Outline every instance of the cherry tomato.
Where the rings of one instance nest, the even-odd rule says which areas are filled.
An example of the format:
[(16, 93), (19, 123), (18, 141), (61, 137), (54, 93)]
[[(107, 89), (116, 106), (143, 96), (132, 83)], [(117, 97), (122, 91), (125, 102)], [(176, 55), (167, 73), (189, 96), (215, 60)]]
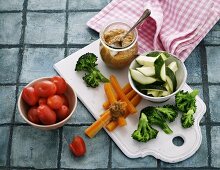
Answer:
[(31, 107), (28, 112), (28, 120), (29, 120), (34, 123), (36, 124), (40, 124), (41, 123), (38, 117), (37, 108), (36, 106), (32, 107)]
[(48, 97), (47, 101), (47, 105), (51, 108), (54, 109), (58, 109), (62, 106), (64, 101), (63, 100), (59, 95), (54, 95), (49, 97)]
[(63, 105), (67, 105), (65, 106), (69, 107), (69, 105), (67, 97), (64, 95), (60, 95), (60, 96), (63, 100)]
[(83, 156), (86, 152), (86, 146), (84, 141), (82, 137), (78, 136), (75, 136), (72, 141), (70, 145), (69, 143), (69, 147), (73, 154), (78, 157), (81, 156)]
[(41, 105), (46, 105), (47, 103), (47, 99), (45, 98), (41, 98), (38, 100), (38, 104)]
[(23, 91), (22, 92), (22, 98), (28, 105), (33, 106), (38, 102), (38, 97), (36, 92), (34, 88), (32, 87), (24, 87)]
[(65, 119), (67, 116), (68, 118), (69, 113), (69, 109), (66, 105), (62, 105), (56, 112), (57, 114), (58, 120), (61, 121)]
[(41, 81), (35, 84), (34, 87), (34, 88), (36, 92), (39, 97), (47, 97), (55, 94), (57, 89), (56, 85), (52, 82), (48, 80), (43, 80), (45, 81)]
[(62, 94), (66, 91), (67, 87), (67, 85), (65, 81), (62, 77), (58, 76), (55, 76), (51, 78), (51, 81), (56, 85), (57, 89), (56, 95), (57, 94)]
[(39, 105), (37, 109), (38, 117), (43, 124), (46, 125), (50, 125), (56, 123), (56, 114), (49, 106), (45, 105)]

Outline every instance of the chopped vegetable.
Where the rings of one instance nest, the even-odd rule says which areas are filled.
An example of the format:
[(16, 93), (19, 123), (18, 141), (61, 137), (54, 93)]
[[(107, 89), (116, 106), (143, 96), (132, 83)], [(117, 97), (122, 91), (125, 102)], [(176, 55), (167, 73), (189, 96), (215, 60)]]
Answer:
[(163, 105), (165, 106), (156, 107), (156, 108), (164, 117), (166, 119), (170, 122), (173, 122), (178, 115), (178, 113), (176, 107), (172, 105)]
[(95, 54), (91, 53), (87, 53), (83, 55), (78, 59), (75, 69), (75, 71), (84, 71), (86, 72), (83, 78), (84, 81), (86, 82), (87, 86), (92, 87), (94, 88), (98, 86), (100, 82), (108, 82), (109, 80), (96, 68), (97, 64), (96, 65), (97, 57)]
[(196, 98), (194, 98), (198, 95), (199, 91), (198, 90), (194, 90), (191, 92), (185, 92), (182, 90), (176, 94), (175, 99), (176, 105), (179, 110), (183, 112), (183, 114), (181, 118), (182, 127), (187, 128), (191, 127), (194, 123), (194, 118), (193, 116), (196, 110)]
[(146, 115), (144, 114), (146, 113), (141, 112), (141, 113), (138, 124), (138, 129), (133, 132), (132, 134), (132, 138), (140, 142), (146, 142), (157, 137), (158, 131), (152, 127), (151, 126)]
[[(175, 91), (177, 87), (176, 73), (178, 69), (178, 64), (175, 60), (171, 62), (168, 58), (171, 56), (168, 53), (164, 52), (153, 52), (146, 55), (140, 55), (140, 56), (136, 58), (137, 65), (136, 68), (130, 68), (130, 72), (131, 78), (132, 78), (137, 89), (142, 93), (149, 96), (158, 97), (163, 97), (169, 95)], [(148, 88), (149, 85), (152, 85), (153, 88)], [(159, 88), (162, 91), (158, 92)]]
[(150, 106), (148, 107), (147, 107), (143, 109), (142, 109), (141, 113), (145, 113), (148, 118), (149, 121), (151, 125), (156, 125), (160, 127), (166, 134), (170, 134), (174, 132), (169, 128), (169, 127), (165, 120), (156, 109), (155, 107)]
[(119, 84), (115, 76), (113, 75), (111, 75), (110, 78), (110, 82), (114, 89), (117, 94), (121, 100), (127, 103), (127, 107), (129, 112), (132, 114), (137, 112), (137, 111), (136, 109), (128, 99), (125, 94), (124, 94), (122, 89)]
[(90, 126), (85, 130), (85, 134), (91, 138), (93, 138), (106, 124), (110, 121), (112, 116), (111, 115), (110, 111), (108, 110), (106, 111), (105, 111), (103, 115), (98, 119)]

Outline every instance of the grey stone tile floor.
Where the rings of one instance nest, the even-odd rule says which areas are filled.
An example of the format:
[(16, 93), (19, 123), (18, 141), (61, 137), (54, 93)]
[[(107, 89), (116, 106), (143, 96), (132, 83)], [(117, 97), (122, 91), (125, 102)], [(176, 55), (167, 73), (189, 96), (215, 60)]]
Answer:
[[(219, 98), (220, 80), (220, 22), (218, 22), (194, 50), (185, 62), (188, 72), (187, 83), (193, 88), (198, 88), (200, 91), (200, 96), (205, 102), (207, 107), (207, 111), (200, 124), (202, 130), (203, 140), (200, 148), (192, 157), (179, 163), (172, 164), (166, 163), (149, 156), (144, 158), (132, 159), (126, 157), (103, 130), (92, 140), (88, 139), (83, 133), (84, 129), (95, 120), (84, 106), (79, 100), (75, 114), (65, 126), (59, 129), (47, 132), (38, 130), (26, 124), (20, 117), (17, 107), (17, 100), (23, 86), (37, 77), (56, 75), (56, 73), (53, 69), (53, 64), (81, 48), (87, 45), (98, 38), (98, 33), (86, 27), (86, 21), (100, 11), (111, 0), (4, 0), (0, 0), (0, 169), (56, 169), (147, 169), (220, 169), (220, 102)], [(70, 153), (67, 143), (71, 141), (72, 136), (78, 134), (82, 135), (86, 142), (88, 150), (86, 156), (81, 158), (76, 158)]]

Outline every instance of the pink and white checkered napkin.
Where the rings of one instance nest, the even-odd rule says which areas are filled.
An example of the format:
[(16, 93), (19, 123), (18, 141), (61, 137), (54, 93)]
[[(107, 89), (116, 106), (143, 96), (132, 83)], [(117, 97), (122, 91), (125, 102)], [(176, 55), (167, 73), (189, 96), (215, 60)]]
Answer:
[(108, 22), (114, 20), (124, 19), (129, 21), (134, 24), (142, 14), (144, 10), (148, 8), (151, 10), (151, 15), (138, 27), (139, 39), (138, 37), (139, 47), (139, 52), (141, 53), (146, 51), (155, 50), (164, 50), (176, 55), (183, 61), (187, 58), (192, 51), (205, 36), (220, 18), (220, 0), (114, 0), (104, 8), (96, 15), (87, 22), (87, 25), (91, 28), (99, 32), (102, 27)]

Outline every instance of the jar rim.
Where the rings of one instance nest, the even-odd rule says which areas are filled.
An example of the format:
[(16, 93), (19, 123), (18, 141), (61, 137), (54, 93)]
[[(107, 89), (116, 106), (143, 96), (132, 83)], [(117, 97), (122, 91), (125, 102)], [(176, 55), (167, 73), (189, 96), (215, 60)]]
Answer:
[(113, 20), (104, 25), (100, 31), (99, 35), (101, 43), (107, 48), (110, 50), (119, 51), (124, 51), (129, 49), (134, 46), (137, 41), (138, 37), (138, 32), (136, 28), (135, 27), (133, 31), (134, 35), (134, 39), (133, 40), (128, 46), (120, 48), (116, 48), (109, 46), (103, 38), (103, 36), (102, 36), (106, 30), (106, 29), (115, 24), (123, 24), (130, 28), (132, 27), (132, 25), (129, 21), (125, 20)]

